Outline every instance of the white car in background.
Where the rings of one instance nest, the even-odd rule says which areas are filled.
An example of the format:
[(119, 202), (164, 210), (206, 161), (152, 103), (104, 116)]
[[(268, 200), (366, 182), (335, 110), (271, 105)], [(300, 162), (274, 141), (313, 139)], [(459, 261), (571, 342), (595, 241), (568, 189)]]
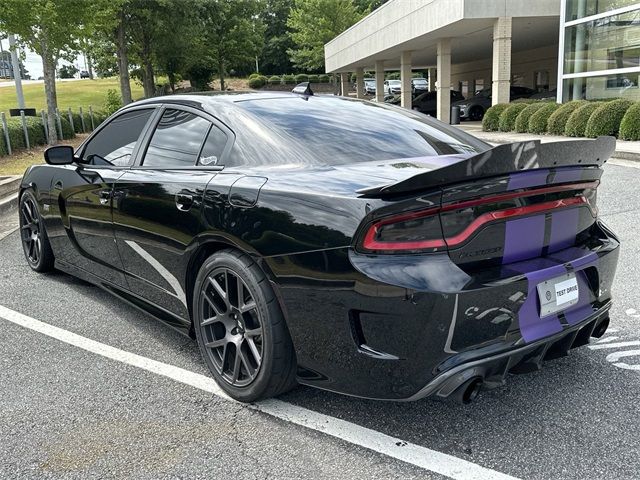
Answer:
[(400, 94), (401, 92), (401, 81), (399, 80), (386, 80), (384, 83), (384, 90), (385, 94)]

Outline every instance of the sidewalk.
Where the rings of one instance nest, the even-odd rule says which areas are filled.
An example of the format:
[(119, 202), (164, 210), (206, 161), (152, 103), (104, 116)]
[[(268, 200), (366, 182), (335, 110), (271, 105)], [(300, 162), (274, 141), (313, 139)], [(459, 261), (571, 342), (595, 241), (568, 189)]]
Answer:
[[(525, 134), (510, 132), (483, 132), (481, 122), (464, 122), (455, 126), (489, 143), (498, 144), (518, 142), (530, 140), (539, 140), (543, 142), (565, 141), (578, 140), (582, 138), (558, 136)], [(613, 158), (622, 159), (640, 162), (640, 142), (616, 140), (616, 149)]]

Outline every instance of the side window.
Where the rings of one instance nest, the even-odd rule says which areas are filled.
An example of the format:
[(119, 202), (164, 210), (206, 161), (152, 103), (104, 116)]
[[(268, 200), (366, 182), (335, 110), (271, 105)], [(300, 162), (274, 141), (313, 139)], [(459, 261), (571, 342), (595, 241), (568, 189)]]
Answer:
[(150, 108), (123, 113), (112, 120), (93, 137), (84, 149), (83, 158), (88, 164), (99, 165), (128, 166), (132, 161), (131, 156), (137, 141), (154, 110)]
[(206, 135), (211, 125), (209, 121), (189, 112), (173, 109), (166, 109), (163, 114), (153, 134), (143, 161), (143, 165), (162, 168), (183, 167), (196, 165)]
[(199, 161), (199, 165), (208, 166), (214, 166), (219, 164), (223, 152), (227, 141), (227, 135), (220, 129), (214, 125), (212, 125), (201, 153)]

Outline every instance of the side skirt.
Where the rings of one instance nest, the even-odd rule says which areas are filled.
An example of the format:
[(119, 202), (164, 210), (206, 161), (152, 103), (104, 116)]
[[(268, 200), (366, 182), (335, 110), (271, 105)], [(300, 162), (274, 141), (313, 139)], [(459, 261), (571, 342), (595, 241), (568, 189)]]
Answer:
[(116, 297), (175, 330), (179, 333), (191, 338), (195, 338), (190, 321), (177, 316), (163, 308), (144, 299), (135, 293), (112, 284), (97, 276), (85, 270), (61, 261), (55, 260), (55, 268), (72, 276), (77, 277), (102, 289), (110, 293)]

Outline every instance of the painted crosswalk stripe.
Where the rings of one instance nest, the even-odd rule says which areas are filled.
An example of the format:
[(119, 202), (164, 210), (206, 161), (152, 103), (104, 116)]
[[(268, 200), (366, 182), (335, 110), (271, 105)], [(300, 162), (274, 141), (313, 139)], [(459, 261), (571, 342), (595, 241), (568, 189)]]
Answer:
[[(516, 480), (513, 477), (468, 461), (414, 444), (356, 424), (275, 399), (271, 399), (246, 406), (284, 421), (305, 427), (365, 448), (438, 474), (458, 480), (484, 479), (489, 480)], [(232, 401), (218, 386), (212, 378), (184, 369), (116, 348), (35, 319), (0, 305), (0, 317), (7, 321), (98, 355), (154, 373)]]

